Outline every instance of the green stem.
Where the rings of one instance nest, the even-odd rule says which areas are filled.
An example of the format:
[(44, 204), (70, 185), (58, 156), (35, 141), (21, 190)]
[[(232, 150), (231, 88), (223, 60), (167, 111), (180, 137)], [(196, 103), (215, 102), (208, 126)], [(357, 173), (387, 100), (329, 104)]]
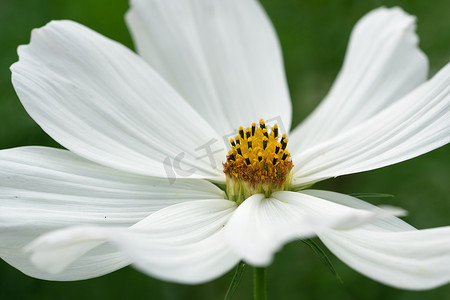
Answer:
[(264, 268), (255, 267), (254, 270), (254, 300), (267, 300), (266, 283), (266, 269)]

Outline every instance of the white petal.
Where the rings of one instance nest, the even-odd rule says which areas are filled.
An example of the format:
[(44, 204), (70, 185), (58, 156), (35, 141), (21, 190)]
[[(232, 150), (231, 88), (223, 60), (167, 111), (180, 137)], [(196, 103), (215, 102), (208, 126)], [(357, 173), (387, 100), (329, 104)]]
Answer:
[(89, 279), (107, 274), (122, 268), (130, 264), (130, 260), (111, 246), (106, 245), (102, 245), (82, 257), (75, 263), (66, 269), (63, 273), (55, 274), (41, 271), (31, 264), (29, 255), (25, 253), (19, 252), (12, 256), (2, 256), (1, 259), (18, 269), (26, 275), (37, 278), (54, 281), (69, 281)]
[(236, 264), (241, 259), (232, 252), (223, 237), (223, 227), (235, 209), (235, 203), (227, 200), (202, 200), (178, 204), (158, 211), (131, 228), (83, 227), (74, 227), (50, 233), (41, 237), (28, 246), (27, 250), (32, 252), (31, 257), (33, 262), (39, 267), (49, 271), (54, 270), (58, 271), (68, 266), (88, 249), (104, 242), (110, 242), (121, 250), (123, 254), (130, 258), (134, 266), (146, 273), (161, 279), (185, 283), (199, 283), (211, 280), (223, 274)]
[(372, 226), (370, 230), (364, 228), (345, 231), (332, 230), (326, 233), (319, 234), (320, 238), (333, 253), (354, 269), (373, 279), (397, 288), (416, 290), (431, 289), (450, 282), (450, 227), (444, 227), (422, 230), (385, 232), (383, 227), (380, 231), (375, 231)]
[[(187, 173), (193, 177), (221, 177), (220, 163), (226, 155), (222, 140), (200, 115), (139, 57), (123, 46), (106, 38), (79, 24), (69, 21), (54, 21), (39, 29), (33, 31), (30, 44), (19, 48), (19, 61), (12, 66), (12, 80), (17, 93), (27, 111), (44, 130), (64, 147), (92, 161), (119, 169), (140, 174), (163, 177), (171, 177), (186, 174), (186, 169), (196, 171)], [(215, 142), (211, 150), (221, 150), (213, 155), (213, 162), (205, 155), (207, 150), (199, 148), (208, 144), (213, 138)], [(172, 160), (178, 155), (182, 159), (181, 166), (174, 170)], [(168, 158), (171, 164), (164, 164)]]
[(415, 18), (405, 13), (399, 8), (379, 8), (367, 14), (356, 24), (351, 36), (343, 66), (335, 82), (328, 95), (311, 115), (298, 127), (291, 134), (289, 142), (291, 151), (299, 152), (305, 150), (354, 127), (371, 117), (387, 106), (392, 104), (421, 83), (425, 81), (428, 70), (428, 62), (426, 57), (417, 46), (418, 38), (415, 33)]
[(293, 156), (294, 168), (294, 185), (303, 185), (327, 178), (374, 169), (397, 163), (420, 155), (447, 144), (450, 140), (450, 63), (430, 80), (417, 88), (397, 102), (355, 128), (328, 141), (299, 154)]
[(196, 108), (205, 119), (209, 121), (217, 131), (226, 134), (236, 129), (241, 125), (245, 127), (262, 118), (266, 119), (277, 118), (286, 130), (290, 129), (292, 111), (284, 71), (282, 57), (276, 34), (268, 18), (258, 2), (253, 0), (238, 0), (222, 1), (210, 0), (202, 1), (180, 0), (132, 0), (126, 19), (139, 53)]
[(378, 209), (361, 210), (342, 205), (302, 193), (288, 192), (274, 192), (270, 198), (265, 198), (263, 194), (259, 194), (249, 197), (240, 205), (225, 227), (226, 238), (235, 251), (243, 257), (245, 261), (254, 266), (266, 266), (271, 263), (274, 253), (280, 249), (286, 242), (296, 239), (308, 238), (330, 228), (345, 228), (357, 226), (378, 218), (383, 218), (391, 215), (391, 212)]
[[(380, 208), (369, 203), (354, 197), (347, 195), (329, 191), (319, 190), (314, 190), (311, 189), (307, 190), (303, 190), (302, 193), (323, 199), (337, 203), (346, 206), (365, 210), (376, 211), (380, 209)], [(380, 218), (365, 225), (364, 226), (365, 229), (371, 229), (379, 231), (383, 230), (388, 231), (403, 231), (414, 230), (415, 228), (398, 218), (394, 216), (387, 216), (383, 218)]]
[[(332, 252), (351, 267), (369, 277), (394, 287), (417, 290), (433, 288), (450, 281), (450, 227), (445, 227), (418, 231), (414, 227), (395, 217), (390, 217), (379, 219), (354, 230), (332, 230), (318, 234), (320, 238)], [(304, 193), (353, 207), (364, 209), (378, 209), (371, 204), (349, 196), (326, 191), (308, 190)]]
[(113, 271), (130, 263), (112, 247), (103, 246), (85, 256), (63, 273), (55, 276), (40, 271), (31, 266), (27, 256), (20, 250), (28, 243), (40, 235), (53, 230), (73, 225), (89, 224), (115, 226), (131, 226), (157, 210), (177, 203), (201, 199), (224, 199), (224, 193), (208, 181), (179, 179), (172, 184), (166, 179), (154, 178), (126, 173), (98, 165), (79, 157), (69, 151), (39, 147), (28, 147), (0, 151), (0, 257), (30, 276), (52, 280), (76, 280), (99, 276)]

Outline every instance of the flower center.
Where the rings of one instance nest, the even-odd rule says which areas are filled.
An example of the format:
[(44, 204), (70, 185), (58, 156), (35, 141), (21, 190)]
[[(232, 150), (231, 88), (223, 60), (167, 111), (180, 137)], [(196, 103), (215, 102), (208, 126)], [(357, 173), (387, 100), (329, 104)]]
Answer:
[(227, 194), (229, 199), (235, 201), (239, 204), (251, 195), (259, 193), (264, 193), (267, 197), (273, 192), (281, 190), (288, 190), (291, 179), (289, 175), (293, 165), (291, 157), (287, 149), (287, 139), (285, 133), (279, 138), (279, 129), (277, 124), (270, 128), (265, 125), (263, 118), (259, 122), (259, 127), (254, 123), (249, 127), (245, 129), (242, 126), (238, 128), (239, 134), (234, 139), (230, 138), (231, 149), (227, 156), (227, 160), (223, 165), (227, 180)]

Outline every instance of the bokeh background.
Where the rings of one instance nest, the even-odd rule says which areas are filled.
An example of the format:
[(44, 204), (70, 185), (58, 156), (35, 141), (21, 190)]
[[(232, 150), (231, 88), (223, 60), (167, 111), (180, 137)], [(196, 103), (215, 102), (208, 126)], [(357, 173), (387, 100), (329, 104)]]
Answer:
[[(450, 3), (446, 0), (422, 1), (391, 1), (369, 0), (362, 1), (288, 0), (261, 0), (263, 5), (275, 26), (283, 49), (286, 71), (294, 109), (294, 125), (298, 124), (323, 98), (340, 68), (352, 27), (359, 18), (370, 10), (380, 6), (400, 6), (418, 18), (418, 33), (420, 37), (420, 46), (429, 57), (432, 75), (450, 60)], [(16, 49), (18, 45), (28, 43), (31, 29), (42, 26), (53, 19), (71, 19), (84, 24), (113, 39), (133, 48), (123, 17), (128, 7), (127, 1), (106, 0), (0, 0), (0, 149), (29, 145), (59, 146), (36, 125), (23, 109), (11, 85), (9, 66), (17, 60)], [(318, 184), (317, 188), (324, 188), (346, 193), (373, 192), (394, 194), (395, 198), (370, 199), (371, 203), (397, 205), (411, 212), (405, 220), (419, 228), (450, 225), (450, 145), (415, 159), (382, 169), (355, 175), (345, 176)], [(379, 284), (359, 274), (341, 262), (326, 250), (336, 269), (344, 281), (341, 285), (311, 250), (301, 242), (292, 242), (284, 247), (277, 255), (273, 265), (268, 268), (268, 294), (270, 299), (450, 299), (450, 285), (429, 291), (417, 292), (399, 290)], [(232, 276), (233, 271), (210, 283), (194, 286), (188, 286), (164, 282), (149, 277), (129, 267), (96, 279), (74, 282), (49, 282), (28, 277), (0, 260), (0, 299), (219, 299), (223, 299)], [(252, 295), (252, 272), (248, 267), (233, 299), (250, 299)]]

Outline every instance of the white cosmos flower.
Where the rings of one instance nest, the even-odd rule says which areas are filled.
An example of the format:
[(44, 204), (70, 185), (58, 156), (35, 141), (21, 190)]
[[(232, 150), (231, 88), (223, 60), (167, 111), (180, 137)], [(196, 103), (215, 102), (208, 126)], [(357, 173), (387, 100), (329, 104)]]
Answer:
[[(239, 205), (229, 200), (219, 185), (227, 182), (220, 164), (226, 160), (226, 148), (220, 141), (212, 145), (214, 161), (197, 149), (213, 140), (222, 141), (224, 135), (260, 119), (278, 118), (286, 129), (290, 129), (292, 112), (279, 45), (273, 28), (259, 4), (255, 0), (205, 1), (133, 0), (126, 18), (140, 56), (117, 43), (79, 24), (69, 21), (55, 21), (33, 32), (30, 44), (19, 48), (19, 61), (11, 67), (14, 87), (27, 112), (52, 137), (69, 151), (40, 147), (24, 147), (0, 151), (0, 257), (29, 276), (52, 280), (77, 280), (100, 276), (131, 264), (148, 274), (163, 279), (185, 283), (199, 283), (221, 276), (242, 259), (255, 266), (269, 266), (275, 252), (289, 240), (318, 236), (332, 252), (357, 271), (386, 284), (407, 289), (428, 289), (450, 281), (450, 227), (417, 230), (392, 215), (398, 211), (384, 210), (352, 197), (328, 191), (301, 189), (315, 182), (337, 176), (379, 168), (415, 157), (448, 143), (450, 139), (450, 68), (449, 64), (427, 81), (428, 64), (426, 56), (418, 49), (414, 18), (398, 8), (374, 10), (360, 20), (353, 31), (342, 70), (325, 100), (303, 123), (288, 134), (290, 152), (294, 166), (291, 172), (290, 191), (283, 190), (250, 196)], [(173, 162), (177, 156), (182, 158), (181, 169), (196, 172), (169, 183), (165, 161)]]

